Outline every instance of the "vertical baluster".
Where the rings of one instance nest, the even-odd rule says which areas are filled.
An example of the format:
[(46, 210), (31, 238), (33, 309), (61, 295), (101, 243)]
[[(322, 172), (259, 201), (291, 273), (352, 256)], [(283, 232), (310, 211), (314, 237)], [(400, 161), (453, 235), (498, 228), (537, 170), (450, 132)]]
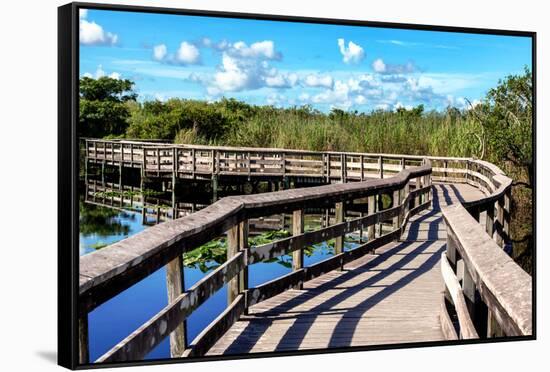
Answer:
[(326, 174), (327, 176), (326, 181), (329, 185), (330, 183), (331, 179), (331, 161), (330, 154), (326, 154)]
[(178, 160), (177, 149), (175, 146), (172, 150), (172, 161), (173, 165), (172, 170), (172, 194), (171, 192), (172, 200), (172, 218), (175, 219), (177, 218), (176, 201), (176, 184), (178, 176)]
[(464, 262), (461, 266), (462, 274), (462, 285), (463, 291), (470, 316), (479, 336), (482, 338), (486, 335), (488, 315), (488, 311), (487, 307), (483, 302), (479, 293), (476, 287), (475, 282)]
[[(235, 225), (227, 231), (227, 260), (229, 260), (233, 257), (238, 253), (240, 247), (239, 240), (239, 224)], [(240, 284), (239, 281), (239, 277), (235, 277), (229, 281), (227, 285), (228, 305), (232, 303), (235, 300), (239, 293)]]
[(246, 164), (248, 177), (248, 181), (250, 181), (251, 177), (251, 154), (250, 152), (246, 152)]
[(508, 188), (505, 192), (504, 196), (503, 215), (503, 245), (505, 249), (509, 255), (513, 256), (511, 241), (510, 236), (510, 224), (511, 192), (511, 188)]
[[(372, 195), (368, 197), (368, 215), (372, 215), (376, 213), (376, 195)], [(373, 223), (367, 227), (367, 235), (368, 241), (372, 241), (375, 237), (375, 223)]]
[(383, 157), (381, 156), (379, 156), (379, 178), (382, 179), (383, 179), (384, 170), (383, 167)]
[[(392, 206), (392, 207), (396, 207), (400, 206), (401, 202), (401, 189), (397, 189), (393, 191)], [(401, 222), (401, 211), (399, 211), (398, 215), (396, 215), (393, 219), (393, 229), (395, 230), (399, 228), (400, 228)]]
[(196, 163), (196, 153), (194, 148), (192, 148), (191, 151), (191, 168), (192, 178), (195, 179)]
[(421, 195), (419, 191), (422, 187), (421, 180), (422, 182), (422, 177), (418, 177), (416, 178), (415, 191), (418, 191), (414, 200), (414, 207), (418, 207), (421, 203)]
[[(339, 202), (335, 204), (335, 214), (336, 224), (341, 223), (345, 221), (345, 207), (344, 202)], [(343, 252), (344, 250), (344, 242), (345, 234), (335, 238), (335, 255), (337, 255)]]
[(364, 155), (360, 155), (360, 174), (361, 172), (360, 179), (362, 181), (364, 181)]
[(489, 207), (486, 212), (486, 224), (485, 228), (488, 235), (492, 238), (493, 238), (494, 234), (494, 224), (495, 210), (495, 206), (493, 202)]
[(501, 197), (501, 198), (497, 200), (496, 207), (497, 211), (496, 222), (497, 220), (496, 228), (495, 242), (501, 247), (505, 246), (504, 245), (503, 233), (504, 219), (504, 203), (505, 205), (504, 197)]
[[(239, 250), (243, 252), (244, 256), (244, 266), (240, 273), (238, 277), (239, 283), (239, 293), (245, 293), (248, 289), (249, 278), (248, 265), (249, 241), (248, 243), (249, 233), (249, 220), (244, 220), (239, 225)], [(248, 314), (248, 306), (245, 310), (245, 314)]]
[[(184, 273), (183, 258), (181, 254), (166, 264), (166, 276), (168, 296), (168, 303), (171, 303), (177, 299), (185, 290), (184, 279)], [(170, 333), (170, 349), (171, 357), (181, 357), (187, 345), (186, 334), (186, 322), (185, 320), (175, 328), (175, 330)]]
[[(292, 234), (295, 236), (303, 234), (304, 230), (304, 209), (293, 211), (292, 224)], [(303, 268), (304, 252), (302, 246), (300, 248), (292, 252), (292, 270), (297, 271)], [(301, 280), (296, 288), (297, 289), (302, 289), (303, 286)]]

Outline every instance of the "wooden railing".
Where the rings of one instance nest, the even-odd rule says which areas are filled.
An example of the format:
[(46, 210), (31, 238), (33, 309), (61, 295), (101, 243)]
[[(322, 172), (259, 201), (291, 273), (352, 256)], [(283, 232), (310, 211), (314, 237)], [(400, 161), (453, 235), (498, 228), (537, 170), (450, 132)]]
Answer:
[[(132, 141), (85, 139), (85, 157), (90, 161), (113, 165), (142, 168), (145, 176), (154, 177), (201, 178), (210, 179), (214, 177), (227, 176), (261, 177), (265, 178), (272, 177), (280, 178), (295, 177), (316, 178), (327, 183), (334, 182), (361, 181), (372, 178), (380, 178), (392, 176), (409, 167), (421, 165), (425, 156), (340, 152), (322, 152), (271, 148), (267, 149), (259, 148), (164, 144)], [(453, 169), (453, 165), (462, 166), (466, 158), (454, 158), (428, 157), (432, 162), (436, 162), (434, 172), (440, 177), (452, 181), (451, 174), (461, 172), (461, 168)], [(443, 169), (448, 168), (448, 172)]]
[[(442, 256), (441, 267), (446, 289), (441, 310), (442, 329), (448, 339), (464, 339), (509, 336), (524, 336), (532, 334), (532, 278), (518, 266), (509, 256), (511, 246), (509, 242), (510, 202), (512, 181), (497, 167), (490, 163), (479, 161), (468, 161), (469, 172), (464, 175), (465, 181), (485, 191), (486, 196), (478, 200), (450, 206), (442, 210), (447, 229), (447, 250)], [(458, 324), (453, 324), (449, 315), (449, 308), (454, 308), (458, 319)]]
[[(155, 226), (96, 252), (81, 257), (79, 293), (80, 359), (82, 363), (88, 362), (87, 313), (164, 265), (167, 269), (168, 305), (148, 321), (97, 360), (97, 362), (110, 362), (142, 359), (165, 338), (170, 336), (171, 356), (202, 356), (248, 308), (289, 288), (300, 288), (302, 283), (331, 270), (341, 269), (344, 264), (399, 238), (403, 232), (410, 217), (431, 206), (431, 163), (426, 159), (423, 165), (403, 170), (392, 177), (361, 182), (330, 185), (235, 197), (227, 197), (191, 215)], [(227, 232), (227, 261), (189, 289), (184, 289), (182, 254), (199, 246)], [(248, 221), (261, 216), (292, 212), (293, 236), (264, 245), (248, 246)], [(225, 311), (191, 342), (186, 341), (185, 319), (220, 288), (228, 284), (228, 305)], [(248, 288), (248, 265), (286, 254), (293, 254), (293, 271), (289, 274), (254, 288)], [(313, 231), (304, 232), (304, 209), (309, 208), (323, 208), (334, 207), (336, 224)], [(303, 250), (309, 245), (326, 241), (336, 238), (334, 256), (308, 267), (303, 266)], [(351, 250), (344, 250), (344, 235), (362, 229), (367, 229), (368, 241)], [(351, 203), (366, 203), (368, 214), (346, 221), (346, 210)], [(376, 210), (383, 193), (391, 196), (392, 206), (384, 210)], [(392, 221), (392, 230), (388, 232), (376, 227), (387, 221)]]

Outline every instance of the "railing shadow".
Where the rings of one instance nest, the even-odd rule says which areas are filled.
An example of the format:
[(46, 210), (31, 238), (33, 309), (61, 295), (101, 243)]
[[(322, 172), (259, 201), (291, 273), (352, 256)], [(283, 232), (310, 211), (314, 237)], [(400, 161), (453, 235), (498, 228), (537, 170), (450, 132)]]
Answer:
[[(296, 312), (295, 321), (283, 334), (274, 348), (275, 351), (294, 349), (298, 349), (308, 331), (314, 325), (316, 318), (315, 313), (329, 311), (336, 306), (369, 287), (377, 286), (383, 289), (379, 292), (368, 297), (352, 309), (344, 311), (342, 320), (338, 323), (332, 334), (328, 347), (343, 346), (351, 341), (356, 325), (358, 311), (362, 314), (386, 298), (433, 268), (438, 261), (443, 248), (441, 247), (415, 270), (410, 270), (404, 267), (434, 244), (430, 241), (426, 241), (406, 254), (402, 255), (398, 261), (359, 284), (345, 289), (328, 300), (323, 302), (304, 312)], [(328, 281), (314, 289), (315, 295), (308, 291), (304, 291), (297, 296), (261, 313), (251, 322), (244, 329), (227, 348), (224, 353), (246, 353), (251, 351), (272, 324), (273, 320), (267, 317), (288, 314), (290, 310), (299, 306), (330, 289), (341, 286), (345, 282), (352, 280), (363, 274), (367, 270), (375, 268), (391, 257), (404, 250), (415, 242), (409, 241), (404, 241), (368, 262), (334, 279)], [(390, 285), (382, 286), (376, 284), (399, 270), (405, 270), (409, 273)], [(351, 329), (352, 329), (350, 336), (341, 336)], [(439, 224), (438, 218), (428, 224)], [(336, 346), (335, 336), (339, 338)], [(265, 317), (258, 323), (260, 317)]]

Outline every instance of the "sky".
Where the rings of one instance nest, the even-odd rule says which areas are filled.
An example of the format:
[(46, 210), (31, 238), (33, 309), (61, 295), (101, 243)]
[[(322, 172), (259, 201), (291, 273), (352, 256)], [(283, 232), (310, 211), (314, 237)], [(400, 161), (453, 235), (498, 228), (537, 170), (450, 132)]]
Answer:
[(522, 73), (525, 65), (531, 69), (531, 39), (527, 37), (440, 32), (369, 27), (315, 24), (97, 10), (80, 10), (80, 75), (94, 78), (106, 76), (133, 80), (140, 101), (179, 98), (214, 101), (223, 97), (234, 98), (253, 104), (283, 107), (309, 105), (324, 112), (336, 108), (366, 112), (378, 109), (391, 110), (401, 107), (409, 108), (421, 104), (427, 109), (444, 110), (448, 105), (464, 108), (477, 104), (498, 81), (509, 75)]

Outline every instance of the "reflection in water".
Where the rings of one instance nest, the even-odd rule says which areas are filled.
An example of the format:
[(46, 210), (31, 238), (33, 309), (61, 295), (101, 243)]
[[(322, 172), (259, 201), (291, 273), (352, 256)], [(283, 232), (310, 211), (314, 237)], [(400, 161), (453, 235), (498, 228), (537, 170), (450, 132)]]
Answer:
[[(120, 184), (91, 178), (86, 180), (80, 202), (80, 255), (88, 254), (144, 230), (149, 226), (193, 213), (211, 203), (210, 196), (197, 192), (172, 193), (161, 188), (142, 190), (136, 183)], [(95, 360), (167, 305), (166, 272), (164, 267), (95, 309), (89, 315), (89, 340), (91, 360)], [(184, 254), (184, 273), (185, 287), (189, 288), (209, 272), (224, 262), (226, 258), (226, 241), (223, 235), (204, 245)], [(250, 234), (249, 242), (252, 247), (290, 236), (291, 214), (281, 214), (249, 220)], [(191, 340), (225, 309), (227, 298), (225, 286), (191, 315), (187, 321), (187, 340)], [(249, 286), (256, 286), (290, 272), (292, 264), (292, 256), (287, 255), (249, 266)], [(334, 254), (334, 239), (307, 247), (304, 251), (304, 265), (310, 265), (325, 259)], [(310, 231), (335, 223), (332, 212), (325, 210), (306, 211), (305, 230)], [(168, 337), (150, 353), (147, 358), (170, 358)], [(357, 245), (357, 236), (346, 236), (345, 249), (351, 249)], [(232, 189), (220, 192), (220, 197), (232, 193)]]

